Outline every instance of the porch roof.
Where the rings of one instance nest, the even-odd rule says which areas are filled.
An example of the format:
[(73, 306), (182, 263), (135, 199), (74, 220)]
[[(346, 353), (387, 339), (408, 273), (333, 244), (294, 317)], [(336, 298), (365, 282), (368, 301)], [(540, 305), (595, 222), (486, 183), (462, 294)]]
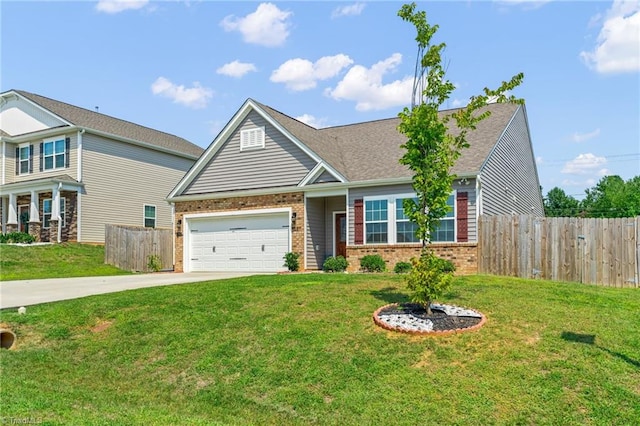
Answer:
[(68, 175), (64, 174), (49, 177), (22, 181), (9, 183), (4, 185), (0, 185), (0, 191), (3, 195), (28, 193), (31, 191), (44, 191), (49, 190), (54, 186), (60, 186), (60, 190), (79, 192), (85, 185)]

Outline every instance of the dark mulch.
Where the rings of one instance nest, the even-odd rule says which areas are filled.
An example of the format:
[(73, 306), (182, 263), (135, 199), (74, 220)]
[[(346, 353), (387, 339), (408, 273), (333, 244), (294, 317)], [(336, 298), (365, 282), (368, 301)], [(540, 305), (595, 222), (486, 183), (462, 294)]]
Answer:
[(378, 315), (408, 315), (432, 321), (434, 331), (445, 331), (470, 328), (480, 323), (482, 319), (477, 317), (455, 316), (449, 316), (444, 311), (437, 309), (431, 309), (431, 315), (427, 315), (426, 311), (422, 305), (415, 303), (411, 303), (407, 302), (385, 308), (380, 311)]

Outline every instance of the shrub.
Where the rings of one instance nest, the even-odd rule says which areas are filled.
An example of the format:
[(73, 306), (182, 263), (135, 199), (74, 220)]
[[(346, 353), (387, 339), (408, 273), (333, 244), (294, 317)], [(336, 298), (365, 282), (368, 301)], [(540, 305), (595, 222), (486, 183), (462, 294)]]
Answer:
[(382, 257), (378, 254), (373, 255), (366, 255), (361, 259), (360, 264), (361, 268), (366, 272), (382, 272), (386, 269), (386, 265)]
[(410, 272), (412, 268), (412, 266), (410, 262), (406, 262), (402, 261), (395, 264), (394, 271), (397, 274), (401, 274)]
[(326, 259), (323, 265), (323, 270), (326, 272), (341, 272), (345, 271), (348, 265), (347, 260), (342, 256), (333, 257), (333, 256)]
[(159, 272), (162, 268), (162, 264), (161, 260), (159, 256), (154, 254), (155, 255), (149, 255), (148, 258), (147, 266), (148, 270), (155, 272)]
[(429, 315), (431, 312), (430, 305), (433, 300), (441, 295), (450, 288), (453, 278), (454, 265), (450, 261), (440, 258), (430, 249), (424, 247), (418, 259), (412, 258), (412, 268), (406, 278), (407, 286), (413, 293), (412, 300), (423, 305)]
[(287, 267), (289, 271), (297, 271), (299, 268), (299, 258), (300, 254), (292, 252), (287, 252), (284, 257), (285, 263), (283, 265)]
[(35, 238), (31, 235), (27, 233), (23, 232), (13, 232), (9, 233), (0, 235), (0, 243), (23, 243), (30, 244), (35, 242)]

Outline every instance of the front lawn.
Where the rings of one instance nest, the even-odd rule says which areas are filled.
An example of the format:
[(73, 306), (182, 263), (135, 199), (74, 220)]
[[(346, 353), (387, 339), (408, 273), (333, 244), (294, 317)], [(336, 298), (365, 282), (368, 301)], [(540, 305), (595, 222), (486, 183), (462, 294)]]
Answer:
[(480, 276), (456, 278), (453, 291), (440, 301), (479, 309), (489, 320), (479, 331), (443, 337), (419, 337), (385, 331), (375, 326), (370, 315), (384, 304), (407, 300), (403, 278), (389, 274), (303, 274), (254, 277), (144, 289), (29, 307), (26, 315), (2, 310), (0, 319), (19, 336), (15, 351), (0, 350), (2, 418), (35, 418), (46, 424), (178, 424), (371, 425), (408, 424), (640, 424), (640, 291), (632, 289), (615, 289), (554, 282)]
[(20, 246), (5, 244), (0, 244), (0, 281), (34, 279), (118, 275), (130, 273), (104, 263), (104, 246), (68, 243), (63, 244), (41, 245), (28, 245)]

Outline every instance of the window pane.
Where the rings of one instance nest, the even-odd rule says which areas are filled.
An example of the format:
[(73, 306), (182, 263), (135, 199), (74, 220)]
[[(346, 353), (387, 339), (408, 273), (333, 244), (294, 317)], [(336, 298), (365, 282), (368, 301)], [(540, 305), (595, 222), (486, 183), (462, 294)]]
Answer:
[(29, 173), (29, 164), (28, 160), (26, 161), (21, 161), (20, 164), (20, 168), (19, 172), (20, 174), (24, 174)]
[(25, 146), (20, 148), (20, 159), (23, 160), (28, 160), (29, 158), (29, 148)]
[(60, 154), (55, 156), (55, 168), (61, 168), (65, 166), (65, 159), (64, 154)]
[(402, 222), (397, 222), (397, 243), (407, 243), (420, 242), (416, 234), (417, 227), (415, 223), (404, 221)]
[(47, 169), (52, 169), (54, 164), (53, 161), (53, 157), (51, 156), (49, 157), (45, 157), (44, 160), (44, 168)]
[(43, 227), (45, 228), (49, 228), (50, 226), (50, 221), (51, 215), (50, 213), (48, 214), (43, 215)]
[(387, 243), (387, 223), (370, 223), (366, 225), (366, 243)]
[(43, 200), (43, 212), (44, 214), (51, 213), (51, 199), (47, 199)]
[(146, 227), (154, 228), (155, 226), (155, 219), (145, 219), (144, 224), (145, 228)]
[(449, 196), (447, 200), (447, 205), (449, 206), (449, 210), (446, 215), (445, 217), (452, 218), (454, 217), (454, 198), (453, 194)]
[(54, 146), (53, 142), (49, 142), (44, 144), (44, 155), (52, 155)]
[(145, 205), (145, 218), (155, 218), (155, 207), (153, 206)]
[(55, 141), (55, 152), (58, 153), (64, 153), (65, 151), (65, 141), (63, 140), (57, 140), (59, 141)]
[(431, 240), (438, 242), (454, 242), (454, 221), (450, 219), (445, 220), (441, 220), (439, 225), (433, 234)]

